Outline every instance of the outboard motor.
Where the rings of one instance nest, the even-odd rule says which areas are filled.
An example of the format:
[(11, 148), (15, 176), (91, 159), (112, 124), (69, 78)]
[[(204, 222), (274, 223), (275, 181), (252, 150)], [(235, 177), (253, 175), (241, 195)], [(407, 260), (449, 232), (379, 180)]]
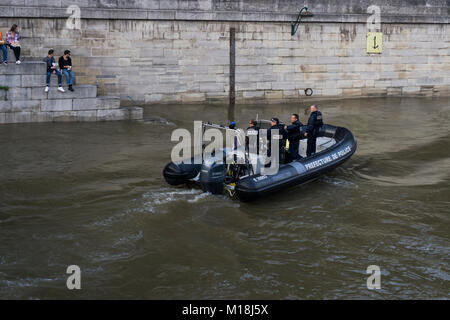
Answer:
[(193, 164), (193, 157), (191, 160), (192, 165), (188, 163), (186, 164), (181, 162), (179, 163), (169, 162), (171, 163), (167, 164), (163, 171), (163, 175), (168, 184), (176, 186), (177, 185), (183, 184), (196, 177), (199, 173), (201, 168), (201, 164)]
[(224, 190), (224, 182), (226, 174), (226, 165), (222, 163), (217, 163), (215, 158), (211, 158), (204, 161), (204, 162), (201, 168), (199, 181), (202, 188), (205, 192), (209, 192), (213, 194), (222, 194)]

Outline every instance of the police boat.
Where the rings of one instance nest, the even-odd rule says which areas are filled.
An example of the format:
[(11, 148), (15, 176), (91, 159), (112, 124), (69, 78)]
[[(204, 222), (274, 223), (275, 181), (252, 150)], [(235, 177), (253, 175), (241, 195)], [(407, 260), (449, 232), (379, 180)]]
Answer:
[[(317, 135), (316, 153), (306, 158), (306, 150), (307, 146), (306, 139), (300, 140), (299, 154), (303, 157), (288, 163), (279, 164), (277, 171), (267, 173), (267, 157), (261, 156), (262, 150), (257, 154), (236, 150), (236, 142), (240, 145), (245, 145), (245, 140), (234, 139), (235, 145), (217, 150), (210, 155), (203, 157), (202, 162), (196, 164), (193, 158), (177, 162), (171, 162), (164, 167), (163, 175), (168, 184), (175, 186), (192, 183), (199, 185), (204, 191), (214, 194), (222, 194), (227, 193), (232, 197), (237, 198), (242, 201), (249, 201), (268, 196), (290, 187), (307, 183), (316, 179), (344, 163), (354, 154), (357, 148), (357, 143), (352, 133), (347, 128), (323, 124)], [(209, 124), (203, 124), (203, 130), (209, 127), (220, 129), (226, 131), (230, 130), (238, 131), (224, 126)], [(270, 120), (258, 120), (258, 127), (262, 129), (270, 127)], [(307, 128), (301, 127), (302, 132)]]

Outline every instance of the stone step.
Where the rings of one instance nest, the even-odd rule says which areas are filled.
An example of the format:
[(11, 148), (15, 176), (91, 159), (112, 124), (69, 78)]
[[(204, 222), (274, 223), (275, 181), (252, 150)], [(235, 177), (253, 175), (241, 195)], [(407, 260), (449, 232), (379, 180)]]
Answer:
[(73, 99), (73, 105), (72, 110), (93, 110), (93, 109), (97, 110), (116, 109), (120, 108), (120, 98), (113, 96), (99, 96), (101, 97), (86, 99)]
[(6, 95), (7, 100), (35, 100), (58, 99), (76, 99), (95, 98), (97, 95), (97, 87), (92, 85), (76, 85), (73, 92), (65, 88), (66, 92), (63, 93), (58, 91), (56, 87), (51, 87), (49, 92), (47, 93), (44, 91), (45, 87), (32, 87), (24, 88), (20, 87), (10, 88), (6, 91), (0, 89), (0, 99)]
[(5, 112), (0, 112), (0, 124), (17, 123), (46, 122), (83, 122), (106, 121), (114, 121), (129, 120), (127, 110), (123, 109), (114, 109), (110, 110), (95, 110), (73, 111), (38, 112), (33, 111), (15, 112), (3, 113)]
[(0, 124), (13, 123), (47, 122), (81, 122), (104, 121), (136, 120), (142, 120), (142, 108), (138, 107), (123, 107), (125, 108), (113, 109), (94, 110), (64, 111), (37, 111), (33, 110), (14, 112), (2, 112), (0, 107)]
[(44, 62), (30, 61), (25, 61), (18, 65), (14, 63), (9, 63), (8, 65), (0, 64), (0, 75), (42, 75), (46, 75), (46, 65)]
[[(10, 88), (21, 87), (25, 88), (28, 87), (45, 87), (46, 83), (46, 75), (44, 69), (44, 73), (38, 74), (28, 74), (24, 75), (16, 74), (0, 74), (0, 86), (6, 86)], [(51, 81), (51, 86), (56, 86), (58, 85), (56, 76), (52, 74)], [(66, 87), (66, 79), (64, 75), (62, 82)]]
[(78, 99), (53, 99), (31, 100), (0, 100), (0, 112), (4, 113), (13, 112), (55, 112), (76, 111), (99, 110), (114, 110), (120, 108), (120, 101), (119, 97), (107, 96), (103, 96), (105, 97)]

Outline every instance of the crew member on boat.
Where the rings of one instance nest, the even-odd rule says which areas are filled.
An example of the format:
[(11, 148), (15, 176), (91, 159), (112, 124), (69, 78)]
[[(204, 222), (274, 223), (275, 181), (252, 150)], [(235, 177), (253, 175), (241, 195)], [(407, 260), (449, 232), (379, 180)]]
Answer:
[[(271, 121), (271, 128), (267, 130), (267, 137), (268, 145), (267, 154), (270, 159), (271, 155), (271, 147), (272, 139), (278, 139), (279, 141), (279, 162), (280, 164), (284, 163), (285, 155), (285, 148), (286, 142), (288, 135), (286, 130), (285, 130), (283, 125), (281, 125), (278, 118), (272, 118)], [(272, 130), (278, 130), (278, 133), (274, 132), (272, 135)]]
[(259, 130), (260, 128), (256, 125), (258, 124), (256, 120), (252, 119), (249, 123), (249, 126), (246, 130), (245, 145), (246, 143), (246, 151), (250, 153), (254, 153), (258, 154), (259, 152)]
[(287, 129), (289, 144), (289, 161), (293, 161), (302, 158), (299, 154), (299, 148), (301, 136), (301, 128), (303, 125), (299, 120), (299, 115), (297, 114), (292, 114), (290, 119), (291, 125), (287, 126), (285, 126), (286, 131)]
[(318, 109), (318, 105), (312, 105), (310, 108), (311, 113), (308, 122), (306, 130), (305, 137), (307, 137), (307, 157), (313, 155), (316, 151), (316, 139), (320, 129), (323, 124), (323, 120), (321, 112)]

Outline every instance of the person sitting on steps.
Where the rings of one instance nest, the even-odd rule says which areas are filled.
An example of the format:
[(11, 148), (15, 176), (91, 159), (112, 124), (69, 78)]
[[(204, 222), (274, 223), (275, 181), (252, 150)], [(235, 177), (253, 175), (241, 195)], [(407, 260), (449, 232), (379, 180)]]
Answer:
[(6, 40), (7, 46), (11, 48), (13, 50), (16, 60), (16, 64), (21, 64), (20, 58), (21, 50), (20, 42), (19, 41), (21, 37), (18, 31), (18, 27), (15, 23), (13, 25), (6, 35)]
[(49, 92), (49, 91), (51, 76), (53, 74), (57, 75), (58, 79), (58, 91), (62, 92), (66, 92), (65, 91), (62, 86), (62, 76), (61, 72), (57, 69), (57, 65), (55, 61), (54, 55), (54, 51), (55, 50), (51, 49), (48, 52), (48, 56), (44, 58), (44, 62), (46, 62), (47, 68), (47, 72), (46, 85), (45, 92)]
[(3, 40), (3, 36), (1, 30), (0, 32), (0, 49), (2, 53), (3, 61), (3, 63), (6, 67), (7, 63), (7, 45), (5, 41)]
[(72, 61), (70, 57), (71, 54), (70, 50), (64, 50), (64, 55), (59, 58), (59, 66), (62, 71), (62, 74), (65, 75), (67, 84), (68, 84), (69, 88), (68, 88), (70, 91), (74, 91), (73, 87), (74, 81), (74, 73), (72, 70)]

